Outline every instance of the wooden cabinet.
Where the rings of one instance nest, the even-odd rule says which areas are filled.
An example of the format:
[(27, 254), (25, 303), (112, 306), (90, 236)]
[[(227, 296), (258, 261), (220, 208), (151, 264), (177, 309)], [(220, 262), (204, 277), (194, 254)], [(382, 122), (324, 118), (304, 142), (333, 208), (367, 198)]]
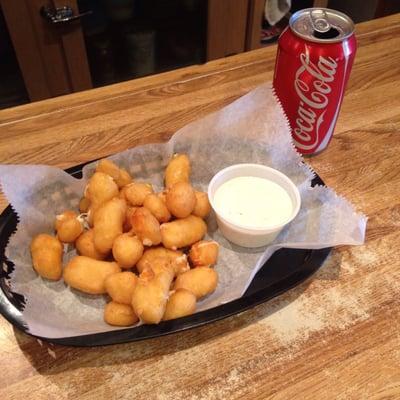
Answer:
[[(56, 0), (47, 3), (42, 0), (0, 0), (1, 8), (4, 15), (29, 97), (33, 101), (61, 95), (90, 88), (92, 87), (80, 26), (76, 24), (67, 26), (53, 27), (41, 17), (40, 10), (43, 5), (56, 7), (60, 1)], [(65, 0), (64, 3), (76, 7), (76, 0)]]
[(246, 50), (256, 49), (261, 47), (261, 29), (265, 6), (265, 0), (249, 0), (249, 11), (247, 28), (246, 37)]
[(208, 0), (208, 18), (207, 41), (207, 59), (210, 60), (227, 56), (245, 51), (246, 47), (246, 36), (248, 13), (249, 4), (252, 0)]
[[(66, 94), (166, 70), (219, 58), (245, 51), (249, 7), (251, 0), (107, 0), (101, 2), (94, 0), (0, 0), (1, 9), (7, 25), (30, 100), (33, 101)], [(43, 6), (54, 11), (58, 8), (70, 7), (74, 16), (88, 11), (92, 14), (68, 22), (52, 23), (41, 15)], [(131, 64), (147, 62), (148, 66), (140, 71)], [(155, 45), (152, 31), (157, 34)], [(147, 58), (157, 57), (156, 62)], [(144, 49), (147, 44), (152, 49)], [(141, 35), (141, 29), (147, 34)]]
[[(265, 0), (35, 0), (0, 0), (0, 11), (5, 20), (25, 86), (24, 96), (32, 101), (53, 97), (178, 68), (184, 66), (200, 63), (261, 47), (262, 22), (264, 16)], [(70, 9), (73, 21), (55, 23), (43, 17), (43, 6), (52, 11)], [(387, 1), (376, 0), (377, 15), (396, 11), (396, 6), (389, 9)], [(327, 7), (329, 0), (310, 0), (306, 6)], [(302, 7), (306, 3), (293, 0), (292, 7)], [(0, 23), (5, 23), (0, 17)]]

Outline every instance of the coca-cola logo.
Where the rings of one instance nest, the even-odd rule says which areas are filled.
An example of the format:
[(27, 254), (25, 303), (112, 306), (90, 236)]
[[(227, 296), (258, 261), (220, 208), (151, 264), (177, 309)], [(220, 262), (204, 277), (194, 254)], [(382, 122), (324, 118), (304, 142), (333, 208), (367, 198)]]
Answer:
[(294, 82), (295, 90), (300, 100), (297, 112), (296, 125), (294, 129), (294, 137), (297, 147), (304, 150), (312, 150), (318, 144), (319, 136), (319, 128), (323, 121), (325, 112), (329, 102), (329, 94), (332, 90), (330, 83), (334, 81), (337, 68), (337, 63), (333, 58), (329, 57), (320, 56), (316, 66), (310, 59), (308, 53), (300, 53), (301, 65), (296, 73)]

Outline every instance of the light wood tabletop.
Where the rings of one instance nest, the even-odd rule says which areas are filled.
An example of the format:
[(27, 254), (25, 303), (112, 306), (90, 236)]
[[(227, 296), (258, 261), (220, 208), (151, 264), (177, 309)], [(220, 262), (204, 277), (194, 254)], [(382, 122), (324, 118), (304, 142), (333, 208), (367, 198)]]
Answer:
[[(181, 333), (146, 341), (94, 348), (76, 348), (50, 345), (21, 333), (0, 316), (0, 399), (9, 399), (192, 399), (400, 399), (400, 70), (400, 14), (357, 25), (358, 51), (333, 140), (325, 152), (307, 160), (328, 185), (344, 196), (369, 217), (365, 246), (336, 248), (320, 270), (304, 283), (275, 299), (234, 317)], [(262, 83), (272, 79), (276, 46), (271, 47), (159, 75), (0, 111), (0, 163), (38, 163), (67, 167), (108, 155), (142, 143), (166, 140), (179, 128), (191, 121), (220, 108)], [(1, 208), (7, 204), (3, 198)]]

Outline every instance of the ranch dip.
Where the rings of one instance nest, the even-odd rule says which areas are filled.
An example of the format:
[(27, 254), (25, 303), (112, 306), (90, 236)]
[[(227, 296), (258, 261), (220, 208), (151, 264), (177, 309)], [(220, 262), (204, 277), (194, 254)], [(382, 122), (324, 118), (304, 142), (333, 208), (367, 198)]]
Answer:
[(251, 228), (266, 228), (283, 223), (289, 219), (293, 210), (293, 205), (291, 199), (286, 191), (276, 183), (264, 178), (245, 176), (231, 179), (222, 184), (216, 191), (214, 195), (214, 201), (215, 207), (224, 219), (225, 218), (229, 222)]

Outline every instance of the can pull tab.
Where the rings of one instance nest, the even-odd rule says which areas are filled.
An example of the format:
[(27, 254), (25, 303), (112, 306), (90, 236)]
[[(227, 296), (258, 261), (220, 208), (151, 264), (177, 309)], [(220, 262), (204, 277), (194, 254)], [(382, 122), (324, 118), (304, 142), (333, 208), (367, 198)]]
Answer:
[(315, 9), (310, 11), (310, 15), (311, 23), (313, 29), (313, 33), (314, 37), (323, 40), (336, 38), (340, 33), (338, 29), (329, 22), (328, 16), (324, 9)]
[(328, 32), (331, 28), (331, 24), (329, 22), (328, 17), (326, 13), (323, 9), (315, 9), (310, 11), (310, 13), (311, 23), (314, 31), (322, 33)]

